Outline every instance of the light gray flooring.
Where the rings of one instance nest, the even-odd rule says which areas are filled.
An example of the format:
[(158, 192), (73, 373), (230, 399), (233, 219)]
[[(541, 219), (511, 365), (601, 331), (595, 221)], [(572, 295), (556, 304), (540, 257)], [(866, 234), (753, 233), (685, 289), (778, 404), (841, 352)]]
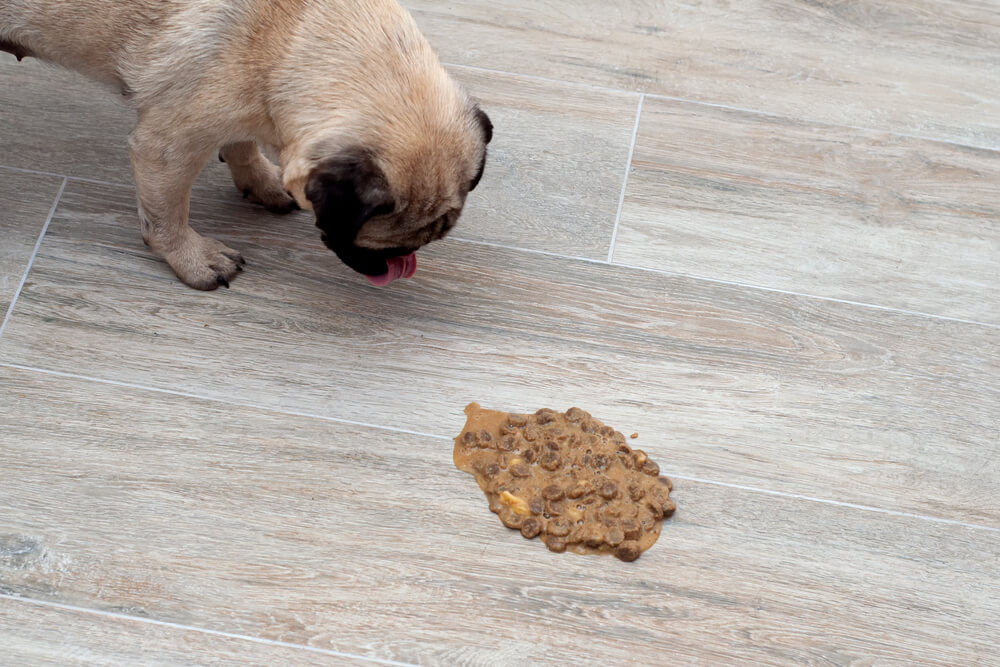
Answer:
[[(793, 3), (789, 2), (558, 2), (417, 0), (409, 4), (453, 73), (480, 98), (498, 126), (487, 172), (453, 238), (423, 250), (417, 278), (382, 289), (370, 288), (323, 247), (308, 216), (274, 217), (239, 198), (221, 164), (209, 165), (192, 198), (192, 224), (243, 252), (250, 266), (227, 290), (203, 294), (183, 286), (140, 240), (125, 145), (131, 115), (94, 85), (36, 62), (0, 56), (0, 317), (0, 535), (0, 665), (624, 664), (998, 664), (1000, 613), (1000, 152), (1000, 7), (990, 2)], [(451, 443), (470, 400), (498, 409), (580, 406), (629, 434), (673, 477), (678, 510), (655, 546), (635, 563), (551, 553), (499, 525), (472, 479), (451, 466)]]

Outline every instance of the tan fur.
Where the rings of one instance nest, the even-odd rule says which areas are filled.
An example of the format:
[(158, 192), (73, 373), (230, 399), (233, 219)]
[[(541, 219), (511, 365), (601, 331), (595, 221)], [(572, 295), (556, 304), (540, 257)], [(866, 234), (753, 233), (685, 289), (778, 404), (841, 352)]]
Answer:
[[(303, 208), (312, 208), (304, 189), (318, 163), (355, 145), (371, 151), (387, 180), (396, 204), (394, 212), (366, 222), (355, 242), (367, 248), (419, 247), (446, 234), (457, 217), (486, 148), (468, 96), (451, 80), (408, 13), (393, 0), (0, 0), (0, 48), (17, 54), (33, 56), (77, 70), (120, 91), (138, 111), (138, 121), (129, 138), (143, 237), (187, 285), (208, 290), (233, 278), (243, 264), (238, 252), (197, 234), (188, 224), (188, 192), (202, 168), (217, 152), (229, 165), (237, 188), (273, 210), (288, 210), (296, 202)], [(261, 155), (258, 145), (271, 146), (280, 157), (280, 170)]]

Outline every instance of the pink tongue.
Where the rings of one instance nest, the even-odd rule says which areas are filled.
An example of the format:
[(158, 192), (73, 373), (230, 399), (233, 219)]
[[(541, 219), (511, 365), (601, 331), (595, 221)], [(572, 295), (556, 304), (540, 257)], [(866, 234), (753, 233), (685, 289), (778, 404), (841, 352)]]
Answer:
[(410, 253), (409, 255), (387, 259), (388, 272), (378, 276), (366, 276), (367, 280), (373, 285), (382, 287), (387, 285), (399, 278), (410, 278), (416, 273), (417, 263), (415, 253)]

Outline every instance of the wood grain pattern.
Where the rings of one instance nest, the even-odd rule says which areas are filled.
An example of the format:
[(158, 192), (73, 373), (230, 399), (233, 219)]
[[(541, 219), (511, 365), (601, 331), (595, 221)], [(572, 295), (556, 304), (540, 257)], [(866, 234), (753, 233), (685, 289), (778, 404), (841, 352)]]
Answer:
[(659, 0), (580, 0), (570, 5), (554, 0), (527, 3), (522, 0), (406, 0), (421, 27), (446, 61), (494, 69), (597, 84), (776, 113), (796, 118), (915, 134), (1000, 149), (1000, 6), (987, 0), (863, 0), (855, 2), (800, 2), (796, 0), (690, 0), (666, 3)]
[(59, 189), (61, 178), (21, 173), (9, 170), (0, 169), (0, 326), (3, 321), (30, 260), (31, 255)]
[(423, 664), (658, 664), (668, 654), (673, 662), (781, 664), (874, 662), (955, 665), (987, 660), (997, 651), (1000, 533), (682, 481), (674, 489), (679, 509), (654, 547), (635, 563), (554, 554), (502, 527), (488, 511), (474, 480), (452, 467), (450, 440), (396, 433), (0, 368), (0, 414), (20, 417), (0, 434), (0, 466), (11, 474), (0, 489), (0, 540), (18, 540), (17, 555), (0, 558), (0, 588), (10, 593), (312, 646)]
[(997, 324), (1000, 320), (1000, 153), (871, 132), (841, 129), (728, 110), (650, 99), (645, 102), (614, 254), (617, 262)]
[(326, 654), (321, 654), (301, 649), (270, 645), (144, 622), (46, 606), (29, 600), (0, 599), (0, 660), (5, 665), (31, 667), (121, 667), (125, 665), (141, 665), (153, 667), (271, 667), (316, 667), (334, 665), (372, 666), (378, 663)]
[(195, 198), (195, 216), (204, 229), (243, 251), (250, 268), (228, 291), (206, 294), (188, 290), (140, 243), (133, 228), (131, 191), (76, 183), (69, 186), (0, 345), (0, 360), (195, 393), (216, 398), (446, 435), (458, 433), (466, 403), (521, 411), (578, 404), (613, 426), (643, 433), (645, 448), (675, 474), (749, 485), (1000, 527), (1000, 336), (991, 328), (527, 253), (448, 242), (424, 250), (416, 279), (379, 291), (337, 262), (307, 227), (247, 224), (247, 206)]

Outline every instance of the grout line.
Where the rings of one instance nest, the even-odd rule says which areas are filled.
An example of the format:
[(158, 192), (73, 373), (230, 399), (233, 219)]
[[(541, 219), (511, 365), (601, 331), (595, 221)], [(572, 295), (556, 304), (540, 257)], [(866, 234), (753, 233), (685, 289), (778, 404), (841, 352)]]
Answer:
[[(568, 255), (560, 253), (453, 236), (449, 236), (448, 240), (457, 242), (589, 263), (593, 264), (617, 267), (671, 277), (682, 278), (748, 289), (775, 293), (897, 313), (913, 316), (997, 329), (1000, 329), (1000, 325), (900, 308), (800, 292), (778, 288), (735, 281), (612, 262), (610, 258), (606, 260), (581, 256)], [(65, 180), (60, 190), (60, 198), (67, 181), (80, 181), (116, 187), (133, 187), (131, 185), (87, 179), (59, 174), (0, 165), (0, 169), (6, 169), (26, 173), (59, 177)], [(0, 329), (1, 336), (13, 309), (13, 300)], [(613, 253), (618, 224), (617, 220), (612, 239), (612, 246), (609, 255)], [(637, 118), (636, 131), (642, 106), (641, 101)], [(619, 204), (619, 219), (624, 199)], [(21, 292), (19, 287), (14, 299)], [(627, 181), (623, 188), (623, 198)], [(632, 141), (634, 150), (635, 136)]]
[[(450, 442), (453, 437), (369, 423), (242, 402), (131, 383), (5, 362), (0, 362), (0, 368), (5, 367), (59, 377), (67, 378), (126, 388), (130, 388), (245, 408), (341, 424), (407, 434)], [(695, 477), (663, 473), (672, 478), (764, 494), (784, 497), (860, 510), (910, 518), (995, 532), (1000, 532), (1000, 528), (927, 515), (906, 512), (788, 492)]]
[(873, 506), (821, 498), (800, 494), (699, 478), (672, 474), (664, 472), (665, 476), (671, 479), (676, 479), (758, 493), (860, 510), (939, 523), (992, 532), (1000, 532), (1000, 527), (977, 524), (957, 520), (882, 508)]
[(20, 283), (15, 291), (8, 309), (3, 320), (0, 324), (0, 337), (2, 337), (4, 331), (14, 311), (17, 302), (47, 231), (62, 197), (67, 184), (68, 179), (64, 176), (62, 181), (46, 218), (21, 279)]
[(446, 67), (519, 78), (535, 81), (589, 89), (601, 92), (637, 96), (731, 111), (827, 127), (888, 134), (905, 138), (993, 152), (1000, 152), (1000, 146), (989, 146), (973, 143), (920, 135), (898, 131), (813, 119), (721, 103), (702, 101), (659, 93), (644, 92), (593, 83), (560, 79), (530, 74), (512, 72), (477, 66), (452, 63), (441, 63)]
[(887, 306), (799, 292), (778, 288), (707, 277), (659, 269), (612, 262), (602, 259), (579, 256), (566, 255), (554, 252), (506, 245), (492, 242), (449, 236), (448, 240), (463, 243), (582, 262), (598, 265), (622, 268), (669, 277), (687, 279), (747, 289), (774, 293), (896, 313), (918, 317), (996, 329), (1000, 329), (1000, 324), (995, 324)]
[(120, 387), (160, 393), (187, 398), (287, 415), (336, 423), (346, 425), (382, 430), (440, 440), (453, 440), (452, 437), (389, 426), (286, 409), (247, 402), (237, 401), (189, 392), (115, 380), (6, 362), (0, 362), (0, 366), (20, 370)]
[(610, 244), (607, 260), (610, 264), (613, 260), (616, 240), (624, 205), (631, 168), (640, 125), (643, 105), (645, 99), (645, 95), (640, 95), (636, 115), (630, 146), (626, 163), (622, 187)]
[(68, 175), (59, 173), (43, 171), (4, 165), (0, 165), (0, 169), (8, 170), (28, 174), (57, 177), (73, 181), (123, 188), (124, 187), (135, 187), (131, 184), (108, 181)]
[(417, 667), (411, 663), (407, 663), (371, 657), (277, 640), (273, 640), (247, 635), (216, 630), (155, 619), (48, 601), (8, 594), (0, 593), (0, 599), (26, 604), (32, 604), (57, 609), (95, 615), (108, 618), (152, 625), (190, 632), (196, 632), (225, 638), (241, 640), (271, 646), (302, 650), (342, 658), (354, 659), (372, 663), (397, 667)]

